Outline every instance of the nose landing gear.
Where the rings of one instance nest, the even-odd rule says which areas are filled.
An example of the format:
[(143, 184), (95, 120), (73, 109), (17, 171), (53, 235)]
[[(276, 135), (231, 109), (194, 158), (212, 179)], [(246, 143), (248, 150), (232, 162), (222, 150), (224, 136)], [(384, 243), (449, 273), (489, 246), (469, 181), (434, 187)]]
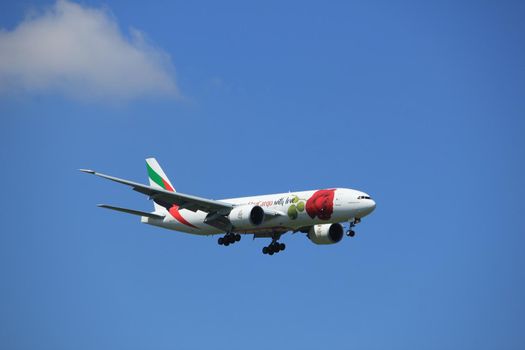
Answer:
[(236, 242), (238, 242), (241, 240), (241, 236), (240, 234), (228, 233), (224, 236), (219, 238), (218, 240), (218, 244), (221, 245), (227, 246)]
[(354, 237), (355, 235), (355, 231), (353, 229), (359, 222), (360, 224), (361, 219), (357, 218), (354, 219), (354, 220), (350, 222), (349, 227), (350, 228), (346, 231), (346, 235), (350, 237)]

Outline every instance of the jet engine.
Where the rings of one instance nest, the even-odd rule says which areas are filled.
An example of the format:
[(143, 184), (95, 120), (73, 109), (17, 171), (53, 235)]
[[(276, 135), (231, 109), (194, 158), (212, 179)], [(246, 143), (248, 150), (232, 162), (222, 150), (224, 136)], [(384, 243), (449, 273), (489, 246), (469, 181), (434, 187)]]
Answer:
[(265, 217), (265, 213), (262, 207), (253, 205), (241, 205), (243, 206), (238, 206), (233, 209), (228, 216), (228, 218), (234, 227), (238, 229), (241, 228), (252, 228), (259, 225), (264, 221)]
[(314, 243), (319, 245), (326, 244), (332, 244), (337, 243), (342, 240), (344, 234), (344, 230), (342, 225), (338, 223), (332, 224), (320, 224), (312, 226), (308, 232), (307, 237)]

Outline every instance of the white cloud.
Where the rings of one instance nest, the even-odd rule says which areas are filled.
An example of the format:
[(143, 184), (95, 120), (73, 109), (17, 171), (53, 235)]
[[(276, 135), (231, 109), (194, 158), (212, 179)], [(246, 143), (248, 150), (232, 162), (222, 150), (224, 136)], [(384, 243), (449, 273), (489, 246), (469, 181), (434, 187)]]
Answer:
[(141, 31), (130, 29), (130, 38), (126, 38), (119, 29), (116, 22), (106, 10), (90, 8), (64, 0), (58, 0), (53, 6), (44, 12), (27, 18), (11, 31), (0, 30), (0, 93), (9, 93), (22, 91), (37, 92), (53, 91), (76, 97), (126, 99), (148, 95), (161, 95), (180, 96), (174, 77), (174, 68), (168, 55), (160, 49), (148, 44)]

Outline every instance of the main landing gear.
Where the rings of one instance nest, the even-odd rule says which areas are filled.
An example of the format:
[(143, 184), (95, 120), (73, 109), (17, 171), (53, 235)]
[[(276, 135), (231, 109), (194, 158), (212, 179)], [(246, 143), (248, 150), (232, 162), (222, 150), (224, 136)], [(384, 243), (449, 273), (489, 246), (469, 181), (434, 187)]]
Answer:
[(284, 251), (286, 247), (287, 246), (283, 243), (280, 243), (276, 240), (272, 240), (272, 241), (269, 246), (263, 247), (262, 251), (264, 255), (265, 254), (272, 255), (281, 251)]
[(354, 219), (354, 220), (350, 222), (350, 224), (349, 228), (346, 232), (346, 235), (350, 237), (354, 237), (355, 235), (355, 231), (352, 229), (354, 228), (356, 224), (360, 223), (361, 219), (357, 218)]
[(224, 236), (219, 238), (218, 240), (218, 244), (221, 245), (227, 246), (236, 242), (238, 242), (241, 240), (241, 236), (240, 234), (228, 233)]

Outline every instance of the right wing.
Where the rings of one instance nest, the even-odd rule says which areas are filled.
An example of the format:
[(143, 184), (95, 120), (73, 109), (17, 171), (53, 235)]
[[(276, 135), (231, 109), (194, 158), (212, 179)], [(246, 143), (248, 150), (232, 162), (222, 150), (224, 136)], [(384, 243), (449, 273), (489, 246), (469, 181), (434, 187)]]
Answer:
[(173, 205), (177, 205), (181, 209), (187, 209), (195, 212), (199, 210), (209, 213), (218, 213), (221, 215), (228, 215), (235, 205), (220, 201), (208, 199), (176, 192), (167, 191), (163, 189), (156, 188), (127, 180), (99, 173), (92, 170), (82, 169), (78, 169), (81, 171), (90, 174), (96, 175), (103, 178), (130, 186), (134, 190), (149, 196), (149, 198), (153, 200), (157, 203), (165, 207), (169, 210)]

